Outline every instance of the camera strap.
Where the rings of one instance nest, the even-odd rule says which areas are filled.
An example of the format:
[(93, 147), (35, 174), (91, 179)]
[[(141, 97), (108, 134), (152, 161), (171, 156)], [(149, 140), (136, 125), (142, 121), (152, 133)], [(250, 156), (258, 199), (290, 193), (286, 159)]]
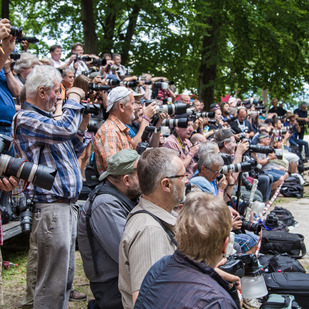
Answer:
[(161, 226), (167, 234), (171, 240), (173, 244), (177, 247), (177, 241), (176, 241), (174, 232), (168, 227), (167, 226), (162, 220), (150, 212), (146, 210), (139, 210), (137, 211), (131, 214), (131, 215), (127, 220), (127, 221), (133, 217), (135, 215), (141, 213), (145, 213), (149, 215), (155, 219)]

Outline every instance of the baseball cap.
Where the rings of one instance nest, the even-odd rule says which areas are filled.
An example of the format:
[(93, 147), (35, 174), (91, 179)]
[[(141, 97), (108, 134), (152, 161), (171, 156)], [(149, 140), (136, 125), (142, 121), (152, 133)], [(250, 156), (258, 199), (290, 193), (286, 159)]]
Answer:
[(115, 103), (125, 98), (132, 93), (132, 91), (123, 86), (119, 86), (111, 90), (107, 97), (107, 105), (106, 112), (109, 112), (112, 107), (113, 107), (114, 103)]
[(137, 160), (140, 156), (135, 150), (129, 149), (124, 149), (109, 157), (108, 161), (107, 162), (107, 169), (106, 171), (101, 173), (99, 177), (99, 181), (100, 181), (104, 180), (107, 176), (112, 175), (124, 175), (129, 174), (135, 171), (134, 165)]
[(93, 80), (96, 76), (100, 75), (100, 72), (94, 72), (88, 75), (88, 76), (91, 80), (92, 82)]

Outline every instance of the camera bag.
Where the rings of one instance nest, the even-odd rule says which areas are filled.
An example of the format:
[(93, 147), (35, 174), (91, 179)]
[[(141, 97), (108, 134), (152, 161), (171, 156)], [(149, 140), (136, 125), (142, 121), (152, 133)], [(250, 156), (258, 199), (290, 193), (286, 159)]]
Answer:
[(276, 272), (280, 271), (285, 272), (299, 272), (306, 273), (305, 269), (303, 267), (299, 262), (298, 260), (287, 255), (277, 255), (272, 257), (269, 261), (269, 265), (268, 270), (270, 272)]
[(271, 254), (276, 255), (285, 253), (292, 257), (297, 259), (303, 257), (306, 253), (306, 247), (304, 241), (304, 236), (300, 234), (292, 233), (281, 231), (271, 231), (263, 230), (263, 232), (261, 244), (260, 253), (267, 254)]
[(300, 183), (299, 178), (294, 176), (289, 176), (284, 182), (281, 188), (280, 193), (284, 195), (286, 197), (295, 197), (299, 198), (303, 197), (303, 193), (304, 189), (302, 185), (300, 185)]
[(277, 272), (276, 273), (264, 274), (265, 283), (270, 294), (289, 294), (294, 296), (296, 301), (300, 306), (304, 308), (308, 308), (309, 300), (309, 274), (306, 274), (298, 272), (294, 273), (294, 272), (281, 273)]
[(266, 302), (262, 304), (260, 308), (267, 309), (273, 309), (277, 308), (286, 309), (294, 309), (301, 308), (295, 300), (295, 297), (292, 295), (284, 295), (274, 294), (270, 294)]
[(281, 254), (283, 255), (259, 255), (258, 259), (262, 267), (265, 271), (265, 273), (280, 272), (301, 272), (305, 273), (306, 272), (302, 265), (296, 259), (291, 257), (286, 254)]
[(290, 226), (295, 225), (296, 221), (295, 221), (293, 216), (291, 212), (288, 210), (282, 207), (276, 207), (269, 213), (276, 215), (279, 220), (282, 221), (285, 225)]

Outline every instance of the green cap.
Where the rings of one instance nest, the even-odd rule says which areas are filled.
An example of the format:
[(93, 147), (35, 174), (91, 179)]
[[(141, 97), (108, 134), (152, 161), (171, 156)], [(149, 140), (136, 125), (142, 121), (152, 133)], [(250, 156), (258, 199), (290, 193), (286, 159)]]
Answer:
[(107, 176), (112, 175), (124, 175), (129, 174), (135, 171), (137, 169), (133, 167), (133, 166), (140, 156), (135, 150), (129, 149), (124, 149), (109, 157), (109, 158), (107, 162), (107, 169), (106, 171), (101, 173), (99, 177), (99, 181), (100, 181), (104, 180)]

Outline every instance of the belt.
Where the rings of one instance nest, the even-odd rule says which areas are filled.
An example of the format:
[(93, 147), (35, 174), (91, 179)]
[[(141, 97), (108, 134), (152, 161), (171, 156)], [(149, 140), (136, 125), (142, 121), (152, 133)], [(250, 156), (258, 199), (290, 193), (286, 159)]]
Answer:
[(57, 200), (52, 203), (74, 203), (78, 200), (76, 199), (61, 198)]
[(0, 126), (5, 127), (9, 127), (12, 125), (10, 123), (2, 122), (0, 122)]

